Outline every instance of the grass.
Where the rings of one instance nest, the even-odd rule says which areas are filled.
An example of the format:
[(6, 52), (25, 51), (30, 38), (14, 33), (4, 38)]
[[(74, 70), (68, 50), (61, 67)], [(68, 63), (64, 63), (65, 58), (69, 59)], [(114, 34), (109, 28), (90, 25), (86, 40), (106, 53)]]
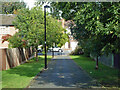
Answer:
[(0, 90), (2, 89), (2, 71), (0, 71)]
[[(44, 68), (44, 56), (39, 56), (39, 61), (36, 61), (35, 58), (32, 59), (23, 64), (8, 70), (4, 71), (2, 71), (2, 88), (23, 88), (27, 87), (27, 86), (34, 77)], [(51, 56), (48, 56), (48, 60), (50, 60)]]
[(118, 83), (120, 82), (120, 77), (118, 77), (119, 72), (120, 73), (118, 69), (112, 68), (109, 67), (104, 65), (99, 62), (99, 68), (97, 71), (95, 68), (96, 62), (92, 59), (88, 57), (82, 56), (84, 55), (78, 55), (80, 56), (76, 55), (78, 56), (71, 56), (72, 59), (84, 70), (93, 78), (95, 79), (104, 86), (107, 87), (120, 87)]

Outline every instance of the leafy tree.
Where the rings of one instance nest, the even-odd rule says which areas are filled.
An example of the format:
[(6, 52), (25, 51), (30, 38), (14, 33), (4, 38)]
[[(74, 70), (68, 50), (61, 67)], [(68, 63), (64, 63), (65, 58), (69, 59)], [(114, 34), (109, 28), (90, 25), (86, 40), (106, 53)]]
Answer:
[(18, 33), (16, 33), (16, 34), (9, 38), (8, 40), (11, 44), (12, 42), (12, 47), (10, 43), (9, 46), (10, 47), (17, 48), (15, 47), (19, 48), (17, 47), (22, 48), (24, 46), (24, 42), (22, 40), (18, 35)]
[[(26, 48), (31, 46), (35, 48), (36, 56), (36, 60), (38, 60), (38, 56), (37, 52), (38, 54), (37, 48), (38, 50), (38, 45), (43, 45), (44, 47), (44, 14), (41, 7), (35, 7), (30, 10), (28, 8), (24, 8), (20, 10), (19, 11), (17, 16), (14, 22), (15, 27), (18, 29), (19, 29), (18, 35), (20, 39), (21, 40), (25, 41), (25, 45), (24, 47)], [(64, 30), (58, 21), (54, 19), (49, 15), (47, 15), (47, 40), (46, 44), (47, 42), (47, 47), (50, 47), (54, 44), (52, 43), (61, 44), (61, 46), (66, 39), (62, 40), (59, 40), (65, 38), (66, 36), (67, 35), (63, 33), (64, 31)], [(10, 42), (13, 47), (14, 45), (14, 42), (11, 41), (12, 39), (12, 38), (10, 38)], [(20, 43), (20, 45), (16, 43), (15, 43), (18, 47), (22, 45)], [(16, 40), (15, 38), (14, 40)]]
[[(120, 42), (119, 44), (120, 40), (119, 23), (118, 23), (120, 19), (119, 16), (120, 16), (120, 12), (119, 9), (120, 5), (119, 3), (111, 2), (96, 2), (90, 3), (92, 2), (85, 3), (71, 3), (67, 2), (67, 3), (62, 2), (60, 3), (52, 3), (53, 5), (53, 10), (58, 9), (58, 11), (62, 11), (62, 18), (63, 16), (66, 20), (69, 19), (73, 20), (75, 24), (71, 25), (71, 30), (74, 37), (78, 40), (80, 45), (83, 47), (84, 51), (87, 51), (87, 53), (91, 53), (92, 54), (96, 57), (98, 58), (98, 56), (103, 55), (101, 54), (106, 53), (107, 54), (112, 52), (116, 53), (120, 53)], [(56, 17), (59, 15), (55, 12), (52, 13), (54, 14), (53, 17), (56, 13)], [(74, 4), (75, 4), (77, 5), (75, 7)], [(74, 7), (72, 7), (73, 4)], [(70, 13), (73, 12), (75, 13)], [(69, 16), (68, 14), (69, 12)], [(64, 7), (66, 8), (63, 8)]]
[(26, 8), (26, 3), (22, 2), (2, 2), (2, 12), (0, 12), (2, 14), (16, 14), (18, 9), (25, 8)]
[(50, 44), (46, 46), (50, 47), (53, 46), (53, 42), (54, 43), (59, 46), (61, 47), (64, 43), (65, 44), (66, 41), (68, 41), (67, 34), (64, 33), (65, 29), (63, 28), (62, 27), (61, 23), (59, 22), (55, 19), (50, 16), (48, 16), (47, 19), (47, 42)]
[[(38, 45), (42, 44), (43, 42), (42, 38), (43, 39), (44, 24), (43, 19), (43, 13), (41, 9), (42, 8), (33, 8), (30, 10), (25, 8), (20, 10), (19, 10), (18, 14), (15, 20), (14, 24), (17, 29), (19, 29), (19, 32), (18, 33), (20, 38), (26, 42), (25, 48), (32, 46), (35, 48), (36, 56), (36, 60), (38, 60), (37, 51)], [(14, 44), (12, 43), (11, 43), (12, 45)]]
[[(116, 21), (115, 18), (113, 19), (110, 18), (112, 18), (113, 15), (114, 17), (114, 12), (109, 12), (108, 10), (112, 9), (111, 7), (115, 6), (117, 7), (120, 5), (117, 3), (107, 3), (107, 5), (104, 3), (87, 3), (83, 4), (81, 8), (76, 14), (75, 21), (77, 24), (78, 28), (81, 29), (82, 28), (79, 28), (81, 25), (83, 28), (84, 29), (78, 32), (80, 32), (82, 37), (84, 37), (84, 38), (82, 41), (84, 42), (85, 40), (84, 39), (85, 39), (89, 38), (89, 42), (91, 42), (87, 48), (90, 48), (87, 50), (90, 50), (90, 53), (97, 57), (97, 63), (98, 61), (98, 57), (103, 53), (101, 52), (108, 53), (108, 51), (111, 51), (112, 53), (113, 49), (116, 53), (118, 51), (119, 47), (117, 47), (114, 45), (114, 41), (115, 43), (120, 38), (116, 36), (118, 35), (116, 34), (117, 35), (113, 35), (117, 32), (118, 28), (117, 29), (118, 25), (117, 23), (116, 24), (110, 23), (115, 21), (116, 23), (117, 21), (118, 23), (118, 19), (117, 17)], [(113, 29), (108, 28), (107, 25), (109, 26), (113, 25), (112, 26), (117, 28), (116, 31), (112, 28)], [(107, 9), (107, 11), (102, 11), (102, 10), (105, 6)], [(115, 7), (112, 11), (116, 10), (117, 8), (115, 10)], [(117, 46), (118, 45), (120, 44), (117, 42)], [(84, 33), (82, 36), (83, 31)], [(110, 46), (111, 46), (113, 47), (110, 48)], [(105, 16), (109, 15), (108, 16), (108, 17)], [(116, 17), (118, 16), (117, 14)], [(111, 20), (112, 21), (109, 20), (111, 19)], [(103, 19), (104, 18), (106, 19)], [(109, 47), (109, 50), (108, 48)], [(108, 49), (105, 49), (106, 48)]]
[[(102, 29), (98, 31), (98, 30), (95, 32), (102, 33), (102, 35), (106, 35), (107, 38), (106, 43), (107, 43), (105, 47), (104, 46), (104, 50), (106, 47), (107, 49), (105, 50), (106, 52), (109, 51), (116, 53), (120, 53), (119, 49), (120, 50), (119, 44), (120, 45), (119, 41), (120, 39), (120, 29), (119, 31), (120, 24), (118, 23), (120, 20), (119, 15), (120, 17), (120, 13), (119, 6), (120, 8), (120, 3), (114, 2), (111, 3), (111, 2), (107, 3), (101, 3), (100, 12), (101, 12), (100, 21), (103, 25), (104, 29), (102, 31)], [(109, 47), (109, 49), (107, 48)]]
[(62, 17), (67, 20), (73, 20), (74, 17), (76, 12), (79, 10), (81, 3), (82, 2), (52, 2), (51, 5), (52, 9), (51, 10), (52, 13), (51, 13), (53, 17), (55, 17), (59, 19), (61, 17)]

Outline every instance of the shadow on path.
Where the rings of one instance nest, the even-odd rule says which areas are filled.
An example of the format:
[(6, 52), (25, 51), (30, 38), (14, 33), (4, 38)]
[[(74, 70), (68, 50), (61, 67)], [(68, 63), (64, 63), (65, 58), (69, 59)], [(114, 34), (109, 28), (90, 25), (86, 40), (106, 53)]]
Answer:
[(96, 87), (100, 87), (100, 85), (96, 83), (96, 81), (94, 80), (83, 71), (75, 64), (73, 60), (71, 60), (69, 56), (58, 56), (55, 58), (49, 63), (48, 68), (48, 69), (38, 75), (38, 77), (33, 81), (29, 87), (30, 88), (87, 88)]

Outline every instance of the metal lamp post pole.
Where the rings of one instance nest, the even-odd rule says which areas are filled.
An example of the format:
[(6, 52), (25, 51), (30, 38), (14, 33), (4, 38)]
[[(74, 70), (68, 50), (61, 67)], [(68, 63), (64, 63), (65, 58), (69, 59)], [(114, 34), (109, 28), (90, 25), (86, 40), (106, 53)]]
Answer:
[(44, 26), (45, 32), (44, 33), (45, 37), (44, 35), (45, 41), (45, 69), (47, 69), (47, 58), (46, 45), (46, 8), (47, 8), (51, 7), (47, 5), (45, 6), (44, 7)]
[(47, 69), (47, 60), (46, 47), (46, 7), (44, 5), (44, 24), (45, 32), (44, 33), (45, 37), (44, 35), (45, 41), (45, 69)]

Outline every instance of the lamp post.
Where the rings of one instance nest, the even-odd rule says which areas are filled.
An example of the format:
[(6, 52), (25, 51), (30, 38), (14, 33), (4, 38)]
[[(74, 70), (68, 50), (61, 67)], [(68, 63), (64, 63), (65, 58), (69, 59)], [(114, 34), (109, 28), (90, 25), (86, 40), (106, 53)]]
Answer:
[(44, 26), (45, 32), (44, 33), (45, 37), (44, 35), (45, 41), (45, 69), (47, 69), (47, 58), (46, 45), (46, 8), (50, 8), (50, 6), (46, 5), (44, 7)]

